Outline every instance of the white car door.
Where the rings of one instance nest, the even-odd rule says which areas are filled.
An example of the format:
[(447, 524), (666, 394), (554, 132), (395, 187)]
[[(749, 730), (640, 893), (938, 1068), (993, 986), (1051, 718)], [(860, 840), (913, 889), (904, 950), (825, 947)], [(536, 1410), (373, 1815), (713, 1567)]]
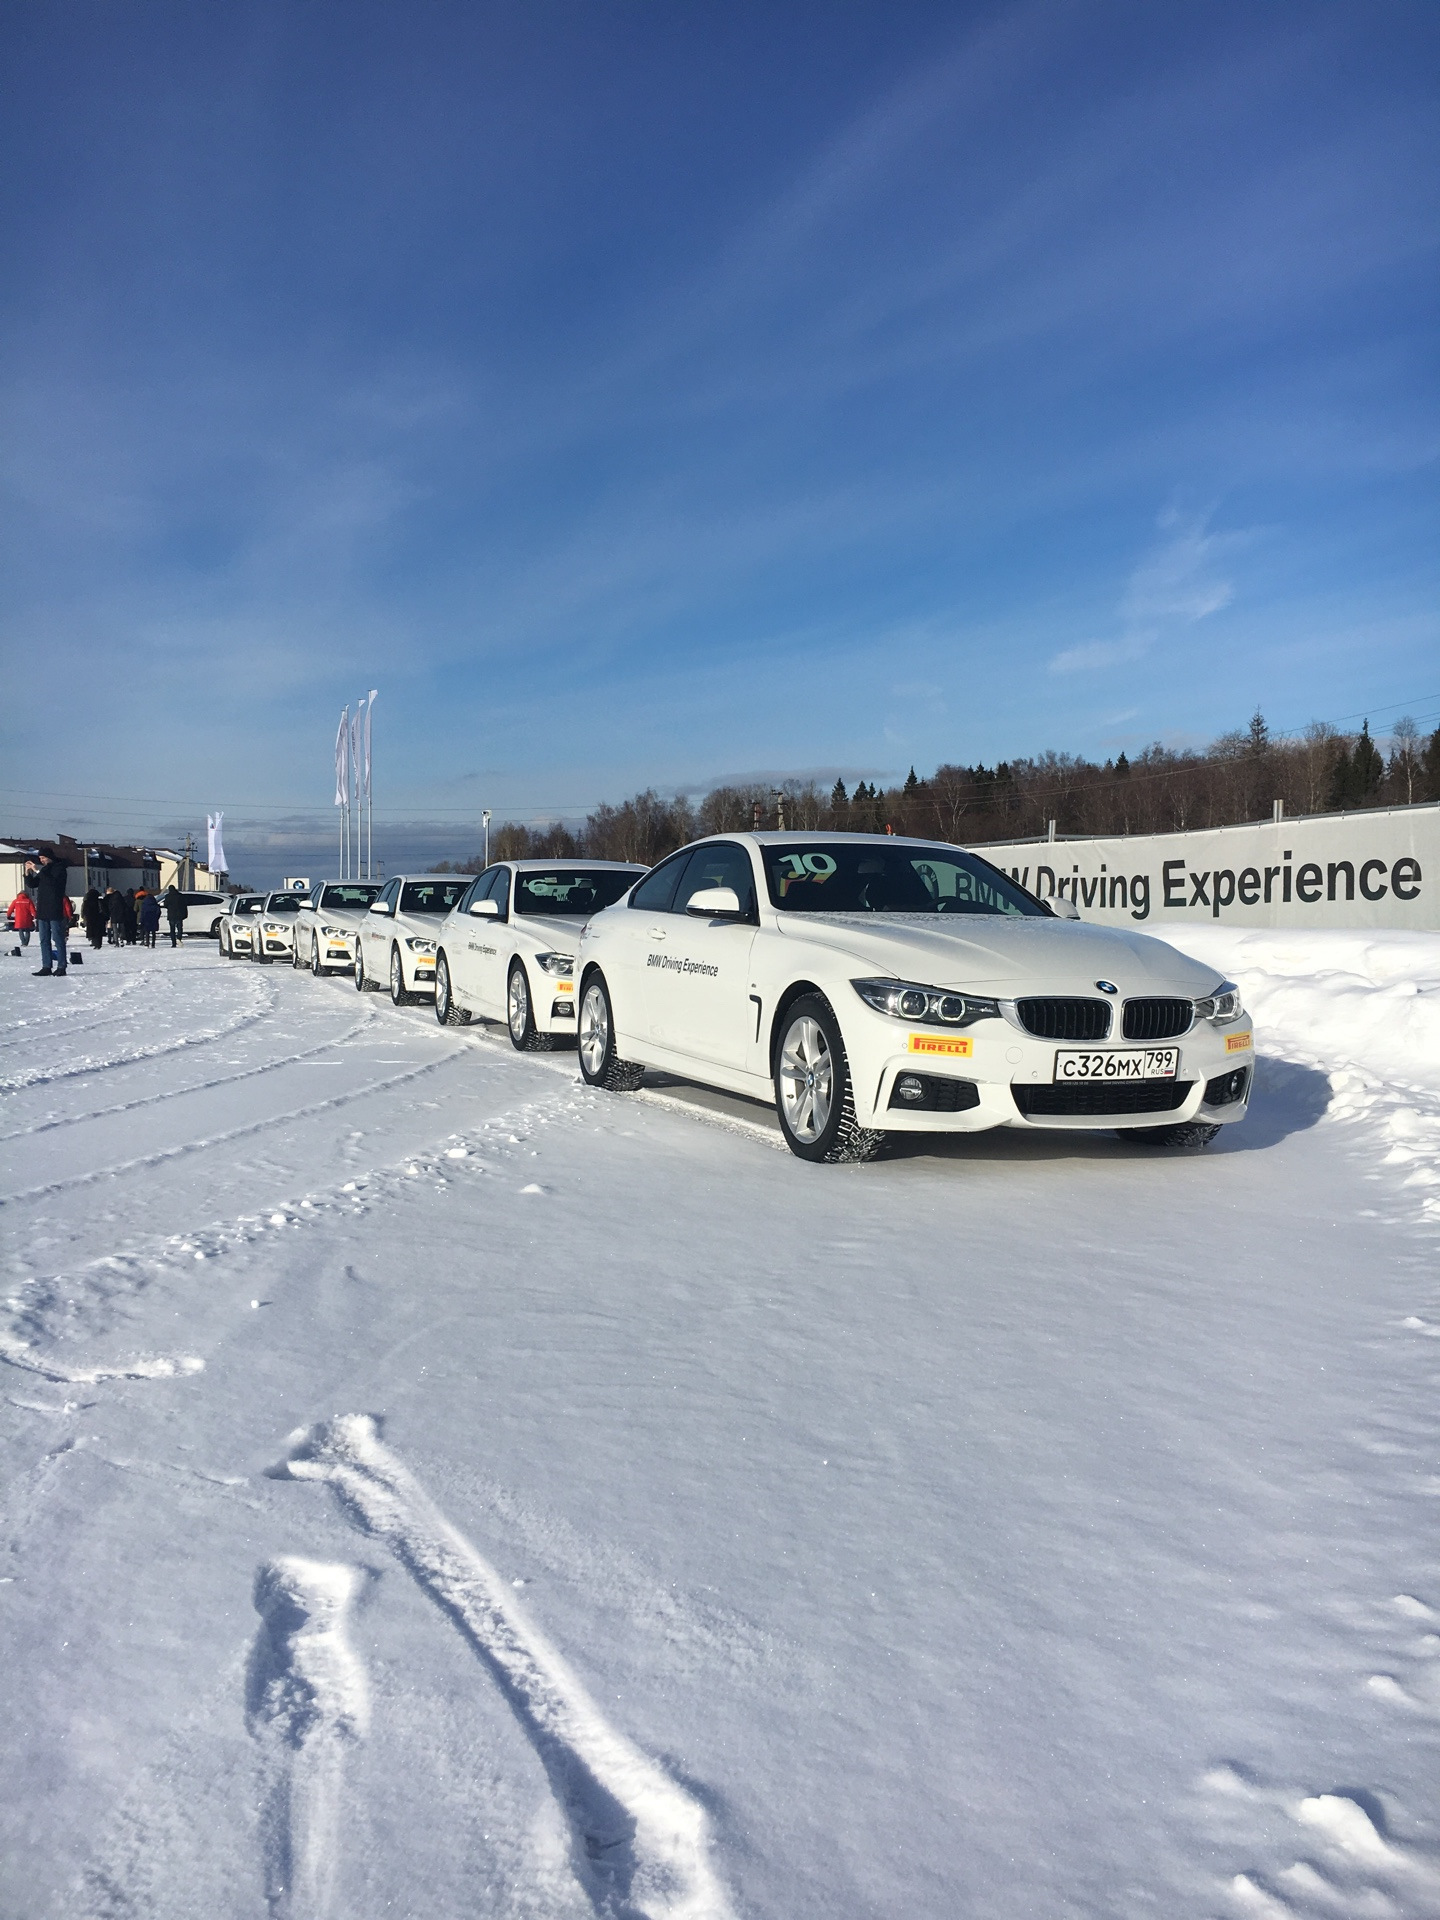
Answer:
[(668, 910), (691, 853), (683, 851), (660, 863), (636, 885), (625, 906), (605, 910), (594, 924), (603, 930), (603, 970), (608, 984), (617, 1035), (643, 1043), (650, 1038), (647, 980), (669, 945), (673, 925)]
[[(663, 940), (652, 943), (645, 978), (650, 1037), (655, 1043), (696, 1062), (744, 1068), (749, 1062), (754, 1021), (751, 999), (750, 953), (756, 936), (756, 888), (749, 851), (736, 843), (714, 842), (693, 850), (663, 918)], [(696, 893), (720, 887), (732, 889), (740, 903), (742, 919), (689, 914), (687, 905)]]
[(383, 914), (368, 909), (364, 918), (362, 935), (364, 971), (369, 980), (388, 984), (389, 974), (389, 952), (394, 933), (394, 912), (399, 899), (402, 880), (397, 877), (388, 882), (375, 905), (386, 905), (390, 912)]
[(487, 990), (496, 955), (497, 933), (494, 917), (472, 911), (488, 899), (503, 870), (492, 868), (482, 873), (472, 885), (456, 918), (453, 951), (447, 950), (457, 988), (467, 1007), (489, 1015), (494, 1013)]

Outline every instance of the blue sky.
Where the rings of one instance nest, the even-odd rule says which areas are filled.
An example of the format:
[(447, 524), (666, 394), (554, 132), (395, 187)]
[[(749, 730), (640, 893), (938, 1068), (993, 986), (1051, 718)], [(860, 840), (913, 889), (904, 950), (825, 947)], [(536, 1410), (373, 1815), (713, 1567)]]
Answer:
[(14, 4), (0, 14), (0, 488), (0, 605), (9, 675), (0, 812), (6, 830), (173, 833), (225, 805), (232, 860), (258, 881), (328, 839), (334, 729), (341, 703), (376, 685), (377, 834), (389, 849), (472, 850), (480, 806), (518, 818), (762, 771), (881, 776), (939, 762), (1206, 739), (1262, 706), (1277, 729), (1360, 714), (1440, 716), (1437, 342), (1440, 12), (1434, 5), (611, 6)]

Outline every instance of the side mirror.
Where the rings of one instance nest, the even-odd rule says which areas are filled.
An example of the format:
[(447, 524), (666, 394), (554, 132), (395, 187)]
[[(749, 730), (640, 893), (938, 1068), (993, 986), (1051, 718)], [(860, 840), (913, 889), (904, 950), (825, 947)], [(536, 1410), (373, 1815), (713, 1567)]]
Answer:
[(717, 886), (699, 890), (691, 896), (686, 908), (687, 915), (710, 918), (739, 918), (743, 911), (738, 896), (733, 888), (726, 886)]
[(380, 900), (375, 900), (369, 907), (368, 911), (372, 914), (389, 915), (391, 911), (390, 903)]
[(497, 902), (490, 898), (485, 898), (473, 902), (469, 908), (470, 915), (483, 918), (498, 918), (500, 910)]
[(1069, 898), (1058, 895), (1045, 901), (1054, 917), (1071, 921), (1079, 921), (1081, 917), (1074, 903)]

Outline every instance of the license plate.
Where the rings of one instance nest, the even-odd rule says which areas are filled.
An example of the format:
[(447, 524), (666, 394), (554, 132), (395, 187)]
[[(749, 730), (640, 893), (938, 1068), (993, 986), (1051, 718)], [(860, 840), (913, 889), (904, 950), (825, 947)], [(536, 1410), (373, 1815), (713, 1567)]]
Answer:
[(1180, 1049), (1172, 1047), (1143, 1050), (1115, 1051), (1056, 1051), (1053, 1081), (1138, 1081), (1174, 1077), (1179, 1067)]

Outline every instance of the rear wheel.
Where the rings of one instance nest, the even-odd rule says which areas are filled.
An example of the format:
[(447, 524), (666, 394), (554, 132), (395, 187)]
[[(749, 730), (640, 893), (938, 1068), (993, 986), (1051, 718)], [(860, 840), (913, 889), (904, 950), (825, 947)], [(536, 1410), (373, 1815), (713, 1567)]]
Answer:
[(363, 954), (357, 943), (357, 953), (354, 972), (355, 987), (358, 992), (365, 992), (374, 991), (376, 984), (367, 976), (364, 965)]
[(644, 1070), (638, 1065), (620, 1060), (615, 1051), (613, 1017), (604, 976), (597, 973), (589, 977), (583, 989), (578, 1027), (578, 1050), (582, 1076), (588, 1084), (619, 1092), (634, 1091), (639, 1085)]
[(438, 1024), (452, 1026), (469, 1024), (471, 1015), (455, 1003), (447, 955), (442, 951), (436, 956), (435, 1011)]
[(884, 1132), (860, 1127), (856, 1119), (851, 1078), (838, 1023), (828, 1003), (818, 995), (804, 995), (790, 1007), (776, 1053), (774, 1075), (777, 1112), (787, 1144), (798, 1157), (819, 1163), (855, 1163), (874, 1159), (885, 1144)]
[(390, 996), (394, 1005), (398, 1007), (407, 1004), (411, 998), (404, 984), (403, 964), (398, 946), (392, 946), (390, 965)]
[(1145, 1146), (1160, 1148), (1198, 1149), (1207, 1146), (1221, 1131), (1220, 1124), (1193, 1121), (1165, 1126), (1119, 1130), (1119, 1137), (1126, 1141)]

